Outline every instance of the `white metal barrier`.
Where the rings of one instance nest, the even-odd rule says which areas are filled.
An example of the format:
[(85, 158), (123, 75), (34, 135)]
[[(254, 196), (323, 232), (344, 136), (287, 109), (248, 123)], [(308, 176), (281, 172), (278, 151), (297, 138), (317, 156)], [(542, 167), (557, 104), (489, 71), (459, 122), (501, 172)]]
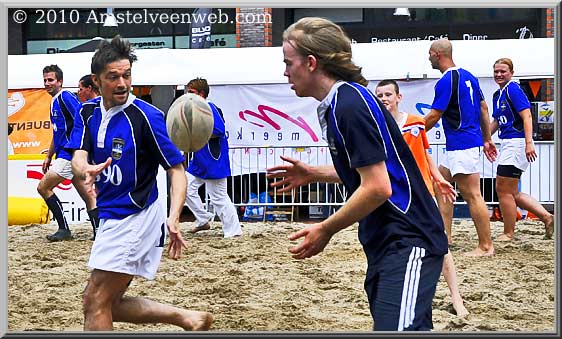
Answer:
[[(266, 178), (266, 169), (285, 163), (280, 157), (282, 155), (300, 160), (311, 165), (320, 165), (331, 164), (331, 160), (327, 146), (305, 147), (279, 147), (269, 146), (265, 147), (231, 147), (230, 156), (232, 175), (228, 180), (228, 192), (236, 207), (257, 206), (268, 206), (268, 208), (297, 208), (295, 214), (299, 215), (299, 207), (308, 206), (309, 216), (326, 216), (345, 202), (348, 193), (342, 184), (330, 183), (313, 183), (303, 186), (288, 194), (281, 194), (277, 189), (270, 186), (271, 181)], [(522, 175), (520, 189), (529, 194), (543, 204), (553, 204), (555, 195), (554, 168), (554, 141), (535, 141), (538, 158)], [(481, 154), (482, 167), (481, 172), (481, 188), (482, 194), (488, 205), (498, 205), (498, 199), (495, 190), (495, 180), (497, 163), (491, 163)], [(430, 152), (435, 162), (440, 164), (440, 156), (445, 153), (445, 144), (433, 144)], [(257, 196), (266, 191), (270, 200), (264, 201), (250, 202), (250, 197), (252, 193)], [(455, 204), (466, 204), (460, 196)], [(211, 209), (208, 196), (206, 196), (207, 206)], [(496, 146), (500, 149), (501, 145), (497, 142)]]

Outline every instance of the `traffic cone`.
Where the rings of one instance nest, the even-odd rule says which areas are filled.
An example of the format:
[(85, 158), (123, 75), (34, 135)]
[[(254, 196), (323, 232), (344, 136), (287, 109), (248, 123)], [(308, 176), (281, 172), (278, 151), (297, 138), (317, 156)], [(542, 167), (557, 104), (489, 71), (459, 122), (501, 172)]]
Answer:
[(536, 220), (534, 221), (542, 220), (531, 212), (529, 210), (526, 217), (527, 220)]

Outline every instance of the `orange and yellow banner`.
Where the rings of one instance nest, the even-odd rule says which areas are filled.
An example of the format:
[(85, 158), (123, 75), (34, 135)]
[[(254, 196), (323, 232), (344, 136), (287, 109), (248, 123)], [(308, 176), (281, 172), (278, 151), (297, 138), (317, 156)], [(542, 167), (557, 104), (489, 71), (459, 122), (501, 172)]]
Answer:
[(8, 124), (13, 127), (13, 132), (8, 136), (13, 146), (15, 154), (37, 154), (46, 153), (50, 145), (52, 138), (52, 129), (49, 111), (52, 97), (43, 89), (27, 89), (23, 90), (8, 90)]

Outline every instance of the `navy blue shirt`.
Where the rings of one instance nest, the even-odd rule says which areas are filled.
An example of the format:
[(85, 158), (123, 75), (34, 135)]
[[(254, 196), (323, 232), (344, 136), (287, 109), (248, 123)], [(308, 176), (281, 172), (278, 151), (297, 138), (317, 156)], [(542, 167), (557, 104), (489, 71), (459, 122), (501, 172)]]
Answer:
[(51, 104), (50, 117), (53, 128), (53, 134), (54, 154), (56, 154), (57, 158), (62, 158), (67, 160), (71, 160), (71, 156), (63, 149), (68, 142), (74, 125), (74, 118), (80, 108), (81, 104), (78, 98), (74, 94), (67, 90), (60, 90), (52, 99)]
[(163, 112), (131, 94), (124, 105), (112, 107), (107, 112), (101, 102), (101, 96), (84, 103), (80, 112), (76, 117), (70, 143), (66, 147), (88, 151), (90, 162), (94, 164), (103, 163), (109, 156), (113, 162), (96, 179), (96, 186), (98, 190), (97, 203), (100, 219), (121, 219), (138, 212), (152, 204), (158, 197), (156, 178), (159, 164), (166, 170), (184, 161), (182, 154), (168, 137)]
[(454, 67), (447, 70), (438, 81), (435, 86), (435, 96), (432, 104), (432, 108), (444, 112), (442, 116), (443, 129), (446, 137), (446, 149), (449, 151), (461, 150), (483, 146), (482, 134), (480, 126), (481, 102), (484, 98), (478, 80), (469, 72), (461, 68)]
[[(392, 116), (368, 89), (358, 83), (337, 82), (319, 108), (320, 124), (327, 139), (335, 169), (346, 188), (351, 194), (360, 186), (360, 175), (355, 169), (385, 161), (392, 188), (392, 194), (390, 198), (365, 218), (359, 221), (359, 239), (369, 260), (377, 261), (383, 255), (387, 246), (398, 241), (421, 247), (436, 255), (445, 255), (448, 250), (447, 240), (442, 219), (439, 210), (427, 188), (413, 156)], [(329, 101), (328, 109), (322, 114), (322, 105), (326, 106)]]
[(229, 145), (226, 136), (225, 122), (221, 111), (215, 104), (208, 102), (213, 114), (214, 120), (213, 135), (207, 144), (201, 149), (195, 152), (192, 159), (189, 164), (187, 171), (198, 178), (205, 179), (220, 179), (228, 177), (231, 175), (229, 156)]
[(522, 110), (531, 108), (530, 102), (525, 94), (517, 83), (511, 80), (503, 89), (498, 89), (493, 96), (493, 118), (497, 120), (499, 127), (499, 138), (503, 139), (520, 138), (525, 138), (523, 120), (519, 114)]

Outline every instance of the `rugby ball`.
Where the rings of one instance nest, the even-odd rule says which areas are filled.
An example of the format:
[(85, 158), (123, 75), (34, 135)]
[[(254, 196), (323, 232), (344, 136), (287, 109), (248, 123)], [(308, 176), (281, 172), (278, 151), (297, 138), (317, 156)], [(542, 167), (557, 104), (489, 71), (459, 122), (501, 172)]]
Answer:
[(185, 152), (194, 152), (200, 149), (207, 144), (212, 134), (214, 123), (213, 113), (209, 105), (204, 98), (196, 94), (190, 93), (186, 93), (173, 102), (168, 111), (166, 119), (166, 125), (168, 134), (173, 143), (181, 150)]

